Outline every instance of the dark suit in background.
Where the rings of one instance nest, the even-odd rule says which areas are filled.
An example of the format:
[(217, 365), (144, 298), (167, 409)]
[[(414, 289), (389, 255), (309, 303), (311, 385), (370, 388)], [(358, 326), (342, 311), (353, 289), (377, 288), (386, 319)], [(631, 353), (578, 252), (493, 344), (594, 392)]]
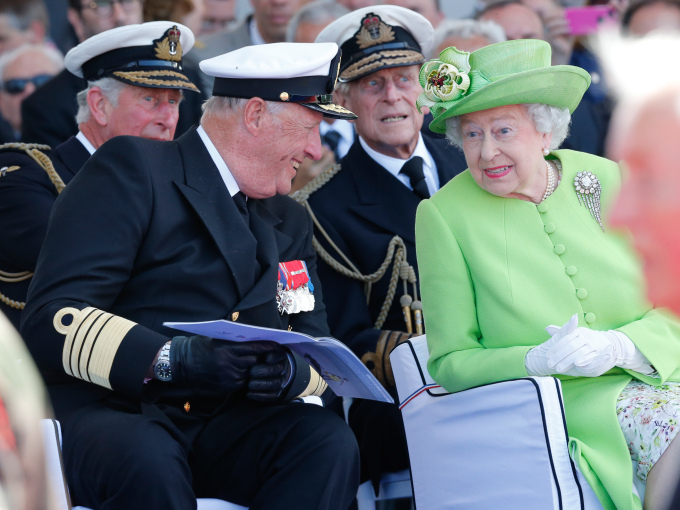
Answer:
[[(320, 224), (339, 248), (364, 275), (374, 273), (384, 261), (390, 241), (395, 236), (401, 237), (406, 247), (408, 263), (417, 271), (415, 243), (415, 217), (420, 198), (393, 175), (373, 160), (357, 140), (340, 163), (341, 169), (329, 182), (309, 197), (308, 201)], [(376, 349), (380, 339), (389, 347), (406, 338), (403, 314), (399, 299), (403, 293), (401, 280), (382, 329), (375, 329), (374, 325), (387, 294), (392, 268), (377, 282), (372, 285), (370, 299), (367, 304), (364, 284), (341, 274), (319, 257), (319, 276), (324, 287), (329, 324), (332, 335), (347, 344), (386, 387), (396, 396), (394, 382), (384, 375), (389, 350)], [(393, 472), (408, 468), (408, 462), (404, 432), (398, 406), (355, 399), (349, 415), (349, 423), (356, 435), (360, 446), (362, 465), (362, 481), (368, 478), (377, 482), (383, 472)], [(423, 136), (425, 145), (435, 162), (441, 187), (466, 168), (463, 154), (444, 139)], [(342, 260), (317, 229), (316, 238), (333, 257)], [(413, 287), (409, 284), (409, 294), (413, 297)]]
[[(58, 188), (48, 175), (46, 170), (23, 150), (15, 149), (5, 149), (0, 152), (0, 168), (18, 166), (19, 168), (0, 177), (0, 217), (4, 218), (0, 223), (0, 270), (11, 273), (33, 272), (45, 235), (51, 210), (59, 193)], [(44, 153), (51, 161), (60, 179), (67, 185), (91, 155), (78, 139), (72, 137), (53, 150)], [(25, 302), (30, 278), (15, 283), (11, 283), (0, 280), (0, 292), (12, 301)], [(20, 326), (21, 310), (3, 301), (0, 308), (18, 330)]]

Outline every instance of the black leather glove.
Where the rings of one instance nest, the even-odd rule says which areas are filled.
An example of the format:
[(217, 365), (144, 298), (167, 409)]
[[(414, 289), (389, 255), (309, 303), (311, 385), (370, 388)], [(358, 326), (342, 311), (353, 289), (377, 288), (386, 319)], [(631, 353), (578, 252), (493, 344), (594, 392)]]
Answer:
[(189, 337), (173, 337), (169, 355), (172, 372), (173, 383), (195, 389), (201, 389), (224, 393), (229, 393), (244, 388), (248, 382), (249, 370), (257, 364), (259, 359), (264, 359), (271, 350), (272, 342), (231, 342), (198, 335)]
[(295, 373), (295, 368), (291, 361), (293, 356), (289, 356), (286, 348), (276, 343), (270, 343), (272, 350), (265, 355), (260, 357), (260, 362), (250, 368), (246, 395), (249, 399), (264, 402), (270, 402), (283, 401), (286, 395), (286, 391), (294, 377)]

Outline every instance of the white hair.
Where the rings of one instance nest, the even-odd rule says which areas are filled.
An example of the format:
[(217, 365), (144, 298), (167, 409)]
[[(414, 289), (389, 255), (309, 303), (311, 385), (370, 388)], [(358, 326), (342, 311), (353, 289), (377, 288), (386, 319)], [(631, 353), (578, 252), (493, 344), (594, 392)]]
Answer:
[(79, 92), (76, 97), (78, 106), (78, 109), (75, 120), (78, 125), (89, 121), (91, 117), (91, 113), (89, 105), (87, 101), (87, 96), (90, 90), (94, 87), (98, 87), (101, 91), (102, 95), (109, 101), (115, 109), (118, 105), (119, 95), (126, 86), (131, 86), (110, 77), (106, 77), (100, 79), (88, 82), (87, 88)]
[[(486, 38), (492, 44), (506, 41), (506, 36), (502, 27), (494, 21), (488, 20), (458, 19), (444, 19), (436, 29), (434, 35), (433, 53), (447, 39), (453, 37), (468, 39), (474, 36), (480, 36)], [(435, 58), (439, 55), (431, 54), (428, 58)]]
[(298, 28), (301, 23), (309, 23), (317, 25), (326, 22), (326, 25), (352, 11), (346, 7), (335, 2), (335, 0), (316, 0), (307, 4), (298, 11), (289, 21), (286, 32), (286, 42), (296, 42), (295, 38)]
[(19, 57), (25, 53), (33, 51), (37, 51), (47, 57), (50, 62), (55, 66), (57, 72), (61, 71), (64, 67), (64, 58), (59, 50), (43, 44), (25, 44), (4, 53), (0, 57), (0, 82), (4, 81), (5, 68)]
[[(239, 98), (223, 96), (212, 96), (202, 104), (202, 113), (201, 124), (203, 119), (213, 116), (222, 116), (229, 115), (242, 109), (248, 101), (248, 98)], [(284, 108), (286, 103), (273, 101), (265, 101), (269, 112), (276, 116)]]
[[(569, 125), (571, 121), (571, 116), (568, 108), (561, 108), (554, 106), (537, 103), (521, 105), (526, 108), (528, 117), (532, 120), (536, 129), (540, 133), (552, 133), (550, 149), (554, 150), (558, 148), (566, 138), (569, 132)], [(462, 149), (463, 145), (463, 141), (460, 116), (454, 116), (446, 120), (446, 138), (454, 145)]]

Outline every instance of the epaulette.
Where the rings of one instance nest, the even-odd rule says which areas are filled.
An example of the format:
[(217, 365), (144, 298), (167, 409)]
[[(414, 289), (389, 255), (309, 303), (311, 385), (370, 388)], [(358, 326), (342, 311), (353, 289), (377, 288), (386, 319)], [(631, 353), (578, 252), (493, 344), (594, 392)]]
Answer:
[[(39, 166), (45, 170), (48, 176), (59, 194), (65, 186), (62, 180), (56, 172), (52, 163), (48, 156), (41, 151), (50, 149), (49, 145), (18, 143), (8, 143), (0, 145), (0, 151), (11, 150), (25, 153), (35, 161)], [(28, 271), (13, 273), (0, 270), (0, 281), (8, 283), (17, 283), (33, 277), (33, 273)], [(0, 292), (0, 301), (9, 307), (21, 310), (25, 307), (25, 302), (15, 301)], [(14, 165), (0, 168), (0, 178), (4, 177), (9, 173), (20, 169), (20, 166)]]
[[(51, 160), (43, 151), (47, 150), (51, 150), (50, 146), (41, 144), (32, 144), (15, 142), (0, 145), (0, 151), (11, 150), (25, 153), (32, 159), (47, 173), (48, 177), (57, 190), (57, 193), (61, 193), (65, 186), (64, 182), (55, 170)], [(4, 177), (10, 172), (20, 170), (19, 166), (0, 167), (0, 177)]]

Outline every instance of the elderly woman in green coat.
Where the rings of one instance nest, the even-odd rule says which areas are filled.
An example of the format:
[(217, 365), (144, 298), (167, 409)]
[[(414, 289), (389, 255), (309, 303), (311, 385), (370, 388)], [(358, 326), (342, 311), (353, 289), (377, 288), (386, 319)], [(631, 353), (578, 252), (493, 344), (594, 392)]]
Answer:
[(567, 135), (570, 116), (590, 83), (588, 72), (573, 66), (550, 66), (550, 46), (539, 40), (515, 40), (488, 46), (469, 54), (450, 47), (422, 67), (420, 78), (424, 91), (418, 103), (431, 109), (434, 119), (429, 128), (445, 135), (464, 150), (468, 168), (417, 209), (416, 238), (429, 356), (428, 368), (433, 378), (448, 391), (456, 392), (481, 385), (533, 375), (558, 377), (562, 381), (571, 455), (605, 509), (639, 509), (643, 505), (632, 486), (632, 458), (638, 462), (637, 475), (647, 482), (645, 509), (662, 508), (676, 484), (660, 456), (680, 449), (680, 441), (674, 442), (680, 415), (680, 323), (676, 318), (646, 301), (641, 268), (626, 236), (609, 230), (606, 213), (620, 186), (619, 165), (605, 159), (574, 151), (556, 150)]

